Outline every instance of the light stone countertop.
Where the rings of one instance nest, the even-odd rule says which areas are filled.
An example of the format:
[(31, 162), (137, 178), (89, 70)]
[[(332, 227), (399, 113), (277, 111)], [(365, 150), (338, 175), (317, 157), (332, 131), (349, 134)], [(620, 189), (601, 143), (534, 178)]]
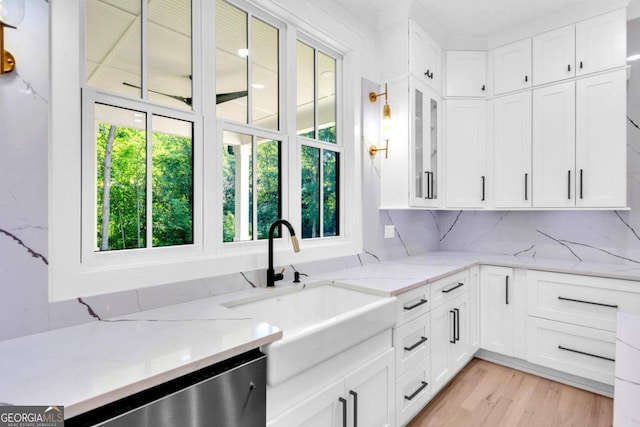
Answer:
[[(253, 318), (242, 317), (221, 303), (268, 292), (264, 287), (184, 303), (0, 342), (0, 403), (14, 405), (64, 405), (66, 419), (199, 369), (280, 339), (283, 333), (276, 327)], [(632, 280), (640, 281), (640, 264), (607, 264), (458, 252), (435, 252), (430, 254), (350, 268), (305, 278), (303, 283), (324, 282), (337, 282), (349, 287), (385, 296), (395, 296), (479, 264), (484, 264)], [(279, 283), (278, 287), (292, 286), (291, 282)]]

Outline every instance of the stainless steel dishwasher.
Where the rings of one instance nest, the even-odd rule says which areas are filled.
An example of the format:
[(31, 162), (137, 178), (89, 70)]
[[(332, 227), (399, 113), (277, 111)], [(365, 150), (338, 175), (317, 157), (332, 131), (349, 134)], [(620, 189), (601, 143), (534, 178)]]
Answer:
[(256, 350), (249, 352), (136, 394), (64, 421), (66, 427), (83, 426), (128, 427), (148, 426), (159, 427), (247, 427), (265, 426), (266, 422), (266, 356)]

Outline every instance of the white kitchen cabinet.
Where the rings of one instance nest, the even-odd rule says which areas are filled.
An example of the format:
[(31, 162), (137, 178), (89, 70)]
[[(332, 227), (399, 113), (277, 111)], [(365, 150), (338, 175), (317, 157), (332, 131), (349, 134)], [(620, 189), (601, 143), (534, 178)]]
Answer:
[(469, 269), (469, 348), (470, 354), (474, 354), (480, 347), (480, 285), (480, 266), (475, 265)]
[(576, 75), (579, 76), (626, 65), (626, 9), (621, 9), (576, 23)]
[(447, 51), (445, 55), (446, 59), (446, 88), (445, 93), (447, 97), (485, 97), (487, 82), (487, 66), (486, 61), (487, 55), (485, 51)]
[(440, 158), (441, 154), (442, 122), (442, 105), (440, 97), (422, 81), (415, 78), (410, 78), (410, 106), (411, 118), (410, 123), (411, 133), (410, 137), (411, 145), (411, 151), (410, 156), (411, 160), (410, 205), (416, 207), (438, 207), (442, 205), (440, 172), (441, 164)]
[(492, 197), (495, 207), (503, 208), (522, 207), (532, 207), (531, 171), (532, 167), (532, 131), (531, 114), (532, 104), (530, 91), (495, 98), (493, 102), (494, 113), (493, 130), (493, 190)]
[(575, 82), (571, 81), (564, 83), (533, 90), (533, 160), (532, 165), (533, 181), (533, 206), (547, 208), (551, 207), (558, 208), (575, 206), (575, 155), (576, 151), (575, 138)]
[(445, 118), (445, 157), (446, 206), (454, 208), (476, 208), (486, 206), (488, 198), (487, 190), (486, 161), (486, 102), (482, 100), (447, 100)]
[(469, 342), (469, 293), (466, 292), (434, 309), (431, 313), (432, 338), (431, 347), (431, 369), (432, 391), (435, 395), (466, 363), (470, 357)]
[(481, 348), (513, 357), (515, 340), (514, 331), (515, 320), (514, 273), (512, 268), (489, 266), (481, 266), (480, 306)]
[(409, 20), (409, 69), (411, 74), (425, 82), (440, 94), (442, 91), (442, 51), (438, 44), (413, 20)]
[(396, 385), (396, 402), (397, 426), (404, 426), (427, 404), (431, 397), (430, 370), (430, 359), (426, 358), (397, 380)]
[(532, 41), (529, 37), (528, 39), (523, 40), (496, 48), (493, 52), (493, 56), (494, 64), (493, 68), (494, 76), (493, 82), (494, 90), (493, 94), (500, 94), (531, 87), (532, 83)]
[(576, 87), (576, 207), (626, 207), (626, 70), (621, 70), (577, 80)]
[(539, 85), (574, 77), (576, 72), (575, 59), (575, 25), (571, 25), (566, 27), (561, 28), (538, 35), (533, 37), (533, 85)]
[(345, 377), (318, 391), (284, 413), (269, 421), (268, 427), (283, 427), (314, 426), (320, 427), (365, 425), (375, 427), (395, 426), (394, 378), (394, 349), (390, 348)]

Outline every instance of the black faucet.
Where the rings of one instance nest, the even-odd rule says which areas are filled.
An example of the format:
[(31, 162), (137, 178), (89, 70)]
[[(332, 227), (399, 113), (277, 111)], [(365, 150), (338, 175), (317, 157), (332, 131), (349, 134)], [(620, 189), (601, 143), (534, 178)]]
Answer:
[(293, 246), (294, 252), (299, 252), (299, 244), (292, 225), (286, 220), (282, 219), (277, 219), (270, 227), (268, 235), (268, 258), (267, 281), (267, 288), (271, 288), (275, 287), (275, 282), (283, 279), (283, 273), (275, 273), (273, 266), (273, 235), (276, 228), (281, 224), (286, 226), (291, 236), (291, 241)]

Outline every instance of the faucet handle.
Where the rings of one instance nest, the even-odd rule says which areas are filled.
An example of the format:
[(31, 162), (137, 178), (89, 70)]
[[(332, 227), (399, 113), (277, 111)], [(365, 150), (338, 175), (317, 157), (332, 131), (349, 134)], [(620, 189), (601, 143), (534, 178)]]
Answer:
[(275, 273), (274, 276), (274, 281), (278, 281), (283, 280), (284, 276), (285, 268), (282, 268), (281, 272), (279, 273)]

